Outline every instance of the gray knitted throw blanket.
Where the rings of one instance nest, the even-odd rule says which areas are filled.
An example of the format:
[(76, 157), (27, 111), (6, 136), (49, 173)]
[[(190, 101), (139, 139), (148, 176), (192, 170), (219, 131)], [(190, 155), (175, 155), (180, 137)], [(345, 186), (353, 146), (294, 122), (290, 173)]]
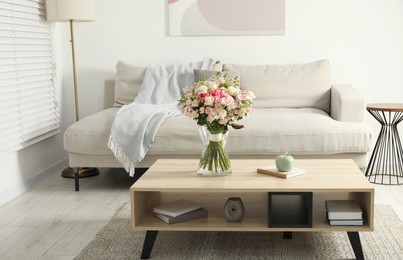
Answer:
[(158, 65), (147, 68), (144, 79), (138, 94), (133, 103), (121, 107), (115, 116), (111, 129), (108, 146), (113, 152), (115, 156), (123, 165), (127, 172), (132, 176), (135, 174), (135, 167), (145, 156), (154, 142), (157, 131), (164, 121), (180, 114), (178, 110), (178, 101), (180, 97), (180, 92), (183, 88), (192, 84), (194, 80), (193, 69), (202, 69), (207, 70), (211, 69), (214, 63), (214, 59), (206, 59), (200, 62), (194, 62), (185, 64), (167, 65)]

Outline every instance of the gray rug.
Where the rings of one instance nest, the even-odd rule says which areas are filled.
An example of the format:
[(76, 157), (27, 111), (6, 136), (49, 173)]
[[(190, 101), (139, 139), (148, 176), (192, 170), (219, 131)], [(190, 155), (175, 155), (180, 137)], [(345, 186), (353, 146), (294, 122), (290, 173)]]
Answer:
[[(295, 232), (291, 240), (282, 239), (282, 233), (242, 232), (159, 232), (150, 259), (279, 259), (354, 259), (354, 255), (347, 236), (346, 232), (324, 232), (308, 233)], [(75, 259), (140, 259), (145, 232), (136, 232), (132, 230), (130, 219), (130, 206), (128, 202), (119, 210), (110, 223), (99, 232), (94, 240), (87, 245)], [(366, 259), (403, 259), (403, 225), (390, 206), (382, 205), (375, 205), (375, 232), (361, 232), (360, 235), (364, 253)]]

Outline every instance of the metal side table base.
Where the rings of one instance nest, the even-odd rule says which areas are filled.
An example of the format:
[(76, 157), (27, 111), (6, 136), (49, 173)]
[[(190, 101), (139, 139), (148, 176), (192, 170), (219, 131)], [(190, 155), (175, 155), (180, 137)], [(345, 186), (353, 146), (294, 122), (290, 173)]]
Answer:
[(368, 178), (370, 182), (378, 184), (398, 185), (403, 184), (403, 150), (397, 126), (403, 119), (403, 104), (368, 104), (367, 109), (370, 114), (381, 124), (381, 129), (367, 168), (365, 174)]

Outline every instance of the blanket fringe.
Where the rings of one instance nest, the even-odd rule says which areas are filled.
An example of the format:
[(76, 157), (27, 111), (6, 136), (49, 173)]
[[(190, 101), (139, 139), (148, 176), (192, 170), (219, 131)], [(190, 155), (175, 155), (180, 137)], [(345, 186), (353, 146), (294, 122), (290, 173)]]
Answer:
[(122, 151), (120, 147), (116, 141), (111, 135), (109, 138), (108, 145), (109, 149), (113, 152), (117, 160), (122, 163), (125, 169), (129, 174), (132, 178), (134, 176), (135, 172), (135, 166), (136, 166)]

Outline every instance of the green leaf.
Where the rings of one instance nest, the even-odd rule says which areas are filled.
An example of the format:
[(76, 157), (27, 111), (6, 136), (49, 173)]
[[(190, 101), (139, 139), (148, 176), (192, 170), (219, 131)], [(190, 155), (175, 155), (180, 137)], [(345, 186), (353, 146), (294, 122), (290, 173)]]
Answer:
[(236, 123), (230, 125), (235, 129), (240, 129), (244, 128), (244, 125), (238, 124), (234, 124)]

